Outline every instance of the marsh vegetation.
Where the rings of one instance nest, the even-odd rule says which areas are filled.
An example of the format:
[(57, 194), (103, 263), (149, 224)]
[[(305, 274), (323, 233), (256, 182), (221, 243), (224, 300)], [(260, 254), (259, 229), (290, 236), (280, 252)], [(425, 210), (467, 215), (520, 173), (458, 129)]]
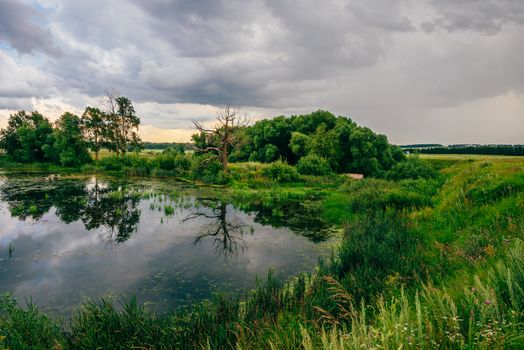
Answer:
[[(0, 181), (0, 280), (6, 293), (0, 300), (0, 348), (37, 348), (278, 349), (347, 349), (522, 348), (524, 344), (524, 160), (518, 157), (452, 156), (408, 157), (384, 138), (346, 118), (319, 111), (307, 115), (275, 118), (248, 126), (234, 125), (235, 141), (214, 152), (218, 141), (212, 133), (196, 133), (194, 153), (176, 145), (156, 154), (100, 150), (97, 159), (65, 168), (55, 161), (18, 158), (8, 152), (1, 160), (5, 170)], [(39, 134), (38, 127), (25, 123), (13, 133), (15, 142), (41, 139), (23, 137)], [(57, 143), (61, 125), (50, 131)], [(60, 151), (57, 159), (67, 159), (67, 151)], [(86, 150), (94, 145), (80, 138)], [(365, 175), (357, 181), (348, 172)], [(44, 147), (34, 155), (45, 156)], [(227, 164), (221, 157), (227, 151)]]

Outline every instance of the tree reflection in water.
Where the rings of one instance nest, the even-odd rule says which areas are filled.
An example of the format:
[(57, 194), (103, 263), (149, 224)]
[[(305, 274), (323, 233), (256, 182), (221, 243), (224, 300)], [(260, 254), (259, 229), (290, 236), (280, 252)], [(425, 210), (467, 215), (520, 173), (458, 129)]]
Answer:
[(110, 243), (122, 243), (126, 241), (136, 232), (137, 226), (140, 220), (140, 211), (137, 207), (141, 199), (139, 194), (133, 192), (128, 190), (123, 186), (118, 186), (116, 189), (109, 186), (101, 186), (96, 178), (91, 185), (86, 187), (87, 193), (87, 202), (83, 211), (82, 220), (87, 230), (96, 229), (102, 227), (105, 231), (103, 235), (106, 240)]
[[(28, 219), (39, 220), (54, 207), (57, 217), (66, 223), (81, 221), (87, 230), (102, 229), (103, 238), (112, 244), (119, 244), (127, 241), (136, 232), (140, 219), (140, 211), (138, 207), (141, 200), (141, 192), (137, 192), (135, 187), (122, 182), (102, 181), (95, 177), (89, 180), (76, 178), (63, 178), (56, 176), (28, 175), (11, 174), (2, 177), (0, 184), (0, 199), (7, 203), (11, 215), (22, 220)], [(313, 242), (321, 242), (332, 236), (333, 228), (322, 219), (321, 207), (317, 203), (310, 204), (292, 201), (263, 203), (255, 202), (234, 204), (248, 215), (254, 215), (254, 222), (275, 227), (286, 227), (296, 234), (306, 237)], [(205, 225), (194, 241), (195, 244), (200, 244), (204, 241), (212, 239), (212, 243), (218, 253), (226, 256), (233, 255), (248, 248), (244, 238), (245, 230), (250, 231), (247, 225), (235, 217), (228, 217), (228, 203), (220, 200), (206, 198), (197, 200), (193, 212), (181, 221), (185, 222), (200, 218), (211, 222)]]
[[(205, 199), (199, 201), (202, 205), (183, 219), (182, 223), (200, 218), (209, 219), (211, 222), (203, 226), (203, 228), (194, 240), (194, 244), (197, 245), (208, 239), (212, 239), (212, 244), (217, 254), (222, 255), (226, 258), (230, 256), (237, 256), (239, 251), (243, 252), (248, 248), (248, 244), (244, 239), (245, 229), (249, 226), (236, 218), (229, 219), (227, 213), (228, 203), (221, 201), (216, 201)], [(251, 227), (250, 232), (253, 232)]]
[(11, 216), (24, 220), (28, 219), (39, 220), (54, 206), (57, 218), (66, 223), (81, 220), (87, 230), (102, 228), (104, 232), (103, 237), (110, 243), (122, 243), (128, 240), (136, 230), (140, 219), (140, 212), (137, 207), (141, 199), (139, 193), (126, 189), (125, 185), (100, 184), (96, 177), (89, 181), (74, 179), (62, 179), (58, 176), (38, 177), (40, 176), (25, 176), (21, 178), (15, 177), (6, 177), (0, 188), (0, 198), (7, 203)]

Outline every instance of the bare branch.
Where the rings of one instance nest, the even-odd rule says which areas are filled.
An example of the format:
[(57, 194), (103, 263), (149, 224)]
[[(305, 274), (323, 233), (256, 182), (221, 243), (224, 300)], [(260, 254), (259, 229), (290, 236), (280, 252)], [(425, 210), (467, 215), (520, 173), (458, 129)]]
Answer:
[(193, 123), (196, 129), (200, 132), (204, 133), (211, 134), (215, 132), (217, 131), (214, 129), (207, 129), (204, 127), (203, 127), (201, 123), (194, 121), (193, 122)]
[(221, 151), (219, 148), (215, 147), (208, 147), (204, 148), (197, 148), (195, 149), (201, 152), (207, 152), (213, 150), (218, 152), (222, 152)]
[(207, 128), (197, 121), (193, 121), (195, 128), (202, 134), (205, 147), (198, 148), (198, 151), (202, 152), (217, 151), (220, 157), (224, 171), (227, 171), (228, 163), (228, 153), (231, 147), (235, 147), (239, 144), (238, 139), (239, 130), (249, 124), (249, 120), (245, 114), (242, 116), (237, 108), (233, 108), (230, 104), (226, 104), (223, 110), (216, 111), (216, 124), (211, 128)]
[(113, 115), (116, 114), (117, 107), (116, 100), (120, 95), (114, 88), (111, 88), (105, 91), (105, 95), (102, 99), (101, 101), (101, 105), (104, 106), (106, 112)]

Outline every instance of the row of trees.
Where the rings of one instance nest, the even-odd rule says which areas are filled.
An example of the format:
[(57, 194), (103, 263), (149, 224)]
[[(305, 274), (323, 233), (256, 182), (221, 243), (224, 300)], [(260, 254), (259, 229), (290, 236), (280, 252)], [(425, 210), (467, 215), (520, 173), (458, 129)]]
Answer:
[(524, 145), (481, 145), (461, 146), (457, 146), (441, 147), (423, 148), (415, 150), (417, 152), (427, 154), (470, 154), (493, 155), (521, 156), (524, 156)]
[[(329, 112), (320, 110), (309, 114), (288, 117), (284, 116), (258, 121), (253, 125), (235, 109), (228, 107), (218, 112), (215, 125), (209, 128), (197, 122), (193, 123), (199, 132), (192, 137), (197, 155), (208, 154), (204, 157), (196, 157), (202, 160), (202, 168), (214, 168), (218, 162), (227, 173), (228, 163), (242, 161), (271, 162), (282, 160), (296, 167), (302, 174), (323, 175), (334, 172), (342, 173), (357, 172), (372, 176), (382, 176), (396, 164), (405, 159), (401, 149), (388, 143), (386, 136), (375, 133), (368, 128), (359, 126), (349, 118), (335, 115)], [(53, 124), (38, 112), (29, 114), (23, 111), (11, 115), (6, 129), (0, 130), (0, 145), (11, 159), (18, 162), (52, 162), (67, 166), (76, 166), (90, 161), (88, 147), (94, 152), (96, 161), (101, 148), (106, 148), (120, 156), (131, 150), (139, 150), (142, 145), (137, 133), (140, 121), (130, 100), (114, 93), (107, 93), (102, 109), (95, 107), (87, 107), (81, 117), (67, 112)], [(184, 154), (184, 147), (180, 144), (180, 153)]]
[(106, 95), (103, 110), (96, 107), (86, 107), (84, 113), (80, 116), (66, 112), (54, 123), (36, 111), (31, 113), (20, 111), (11, 115), (6, 128), (0, 131), (0, 146), (11, 160), (18, 162), (51, 162), (67, 166), (77, 166), (91, 161), (88, 149), (90, 148), (95, 154), (95, 159), (98, 160), (98, 153), (102, 148), (106, 148), (118, 155), (124, 155), (127, 151), (140, 149), (141, 143), (138, 133), (140, 121), (129, 98), (111, 92)]
[(382, 174), (404, 158), (401, 149), (388, 143), (386, 136), (375, 133), (368, 128), (359, 126), (347, 117), (336, 117), (332, 113), (320, 110), (309, 114), (288, 117), (284, 116), (259, 121), (248, 127), (245, 120), (239, 116), (238, 111), (227, 108), (218, 115), (216, 127), (208, 129), (195, 122), (198, 132), (192, 137), (199, 152), (211, 152), (221, 159), (224, 169), (227, 169), (227, 161), (244, 161), (271, 162), (281, 159), (290, 164), (297, 164), (303, 169), (310, 169), (319, 175), (329, 172), (357, 172), (375, 176)]

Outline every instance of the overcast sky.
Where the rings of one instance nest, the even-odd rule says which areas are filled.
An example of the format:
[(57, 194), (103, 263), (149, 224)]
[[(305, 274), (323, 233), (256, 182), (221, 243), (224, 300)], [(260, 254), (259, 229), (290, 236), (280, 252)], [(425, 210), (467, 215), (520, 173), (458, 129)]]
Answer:
[(18, 109), (37, 110), (53, 119), (66, 110), (80, 113), (86, 105), (98, 105), (105, 90), (112, 88), (131, 98), (142, 120), (142, 136), (146, 141), (187, 141), (191, 132), (191, 121), (212, 119), (217, 108), (226, 103), (234, 104), (254, 119), (308, 112), (321, 108), (350, 117), (357, 122), (387, 135), (392, 143), (524, 143), (524, 0), (352, 0), (185, 0), (0, 0), (0, 126), (4, 126), (10, 113)]

